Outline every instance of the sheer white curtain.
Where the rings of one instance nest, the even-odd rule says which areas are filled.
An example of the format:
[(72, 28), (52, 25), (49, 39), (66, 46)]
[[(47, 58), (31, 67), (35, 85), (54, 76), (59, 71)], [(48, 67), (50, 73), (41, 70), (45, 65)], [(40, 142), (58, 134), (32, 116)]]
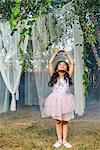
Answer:
[[(26, 90), (25, 95), (26, 98), (25, 103), (28, 105), (40, 105), (40, 109), (42, 109), (42, 105), (45, 97), (49, 94), (50, 90), (48, 87), (48, 83), (49, 77), (47, 69), (48, 60), (50, 56), (53, 52), (56, 46), (60, 48), (63, 46), (66, 49), (68, 49), (68, 43), (73, 42), (73, 41), (70, 41), (73, 33), (74, 43), (73, 46), (74, 44), (73, 52), (74, 50), (75, 68), (74, 81), (74, 85), (75, 103), (76, 108), (75, 109), (75, 113), (81, 116), (84, 112), (85, 104), (85, 100), (83, 82), (82, 76), (83, 72), (83, 62), (82, 58), (83, 44), (81, 47), (80, 45), (83, 41), (83, 37), (81, 36), (82, 32), (79, 28), (79, 22), (75, 21), (75, 23), (72, 30), (72, 34), (70, 31), (69, 26), (68, 27), (69, 22), (66, 22), (66, 19), (70, 13), (69, 12), (71, 9), (71, 3), (70, 3), (66, 5), (58, 12), (56, 12), (58, 17), (62, 20), (58, 20), (58, 23), (54, 25), (54, 21), (55, 21), (53, 14), (49, 14), (48, 16), (40, 16), (36, 23), (34, 23), (32, 31), (33, 54), (33, 64), (34, 68), (33, 72), (29, 73), (26, 74), (25, 79), (25, 86)], [(49, 50), (48, 52), (44, 51), (49, 42), (51, 42), (53, 46), (53, 47), (49, 45)], [(60, 38), (61, 36), (62, 24), (63, 26), (63, 30), (64, 30), (66, 34), (63, 35), (62, 39)], [(36, 99), (33, 100), (33, 99), (35, 93)], [(63, 24), (59, 23), (63, 20)], [(67, 29), (67, 33), (66, 31), (66, 26), (68, 26)], [(76, 44), (80, 44), (77, 47)], [(65, 18), (62, 17), (64, 16)]]
[[(13, 36), (9, 35), (11, 34), (11, 30), (8, 22), (0, 22), (1, 36), (2, 41), (4, 48), (2, 49), (1, 47), (1, 52), (0, 52), (1, 57), (0, 62), (0, 69), (2, 76), (3, 79), (7, 88), (11, 94), (12, 96), (11, 104), (10, 106), (10, 110), (15, 111), (16, 109), (16, 102), (15, 95), (17, 91), (18, 93), (18, 88), (20, 80), (22, 70), (21, 63), (19, 60), (18, 55), (18, 43), (20, 39), (20, 37), (21, 25), (18, 25), (18, 29)], [(22, 49), (23, 47), (24, 51), (26, 51), (28, 40), (28, 36), (26, 36), (24, 41), (22, 45)]]
[(9, 94), (8, 90), (5, 85), (1, 75), (1, 72), (0, 75), (0, 114), (7, 112), (9, 108)]
[(82, 59), (83, 45), (83, 35), (80, 25), (78, 18), (78, 16), (76, 16), (73, 28), (74, 38), (74, 47), (75, 45), (74, 54), (75, 65), (74, 80), (74, 87), (75, 101), (76, 99), (75, 104), (75, 113), (79, 115), (79, 116), (83, 115), (85, 107), (85, 103), (84, 88), (82, 76), (83, 74), (83, 63), (84, 63)]
[[(9, 94), (8, 90), (5, 85), (4, 81), (2, 77), (1, 72), (0, 73), (0, 114), (7, 112), (9, 108)], [(0, 36), (0, 61), (1, 59), (1, 55), (2, 57), (1, 53), (2, 49), (1, 48), (2, 43), (1, 34)]]
[[(44, 49), (40, 47), (46, 47), (48, 45), (48, 41), (49, 35), (46, 29), (45, 23), (46, 17), (44, 16), (40, 16), (38, 20), (33, 24), (32, 31), (32, 37), (33, 55), (33, 63), (32, 61), (33, 67), (33, 71), (30, 73), (26, 73), (25, 76), (25, 104), (28, 105), (35, 105), (39, 106), (40, 99), (42, 101), (43, 98), (47, 96), (49, 90), (48, 87), (48, 80), (49, 78), (47, 69), (48, 55), (49, 52), (48, 51), (44, 51)], [(39, 35), (39, 39), (38, 40), (37, 35)], [(47, 25), (49, 23), (48, 21)]]
[[(49, 94), (50, 90), (48, 87), (48, 83), (49, 77), (47, 69), (48, 60), (52, 53), (53, 53), (54, 49), (56, 46), (62, 49), (62, 45), (66, 50), (68, 45), (71, 41), (68, 39), (71, 39), (72, 35), (71, 30), (67, 28), (66, 27), (69, 23), (67, 17), (72, 16), (71, 12), (70, 11), (72, 7), (70, 2), (69, 4), (65, 5), (60, 11), (55, 12), (55, 16), (51, 13), (48, 15), (40, 16), (36, 23), (33, 24), (32, 34), (33, 54), (33, 72), (25, 74), (25, 104), (28, 105), (42, 105), (38, 102), (43, 99)], [(1, 106), (5, 112), (8, 108), (8, 89), (12, 96), (12, 99), (10, 109), (14, 111), (15, 109), (16, 111), (16, 105), (15, 94), (18, 90), (18, 86), (20, 81), (21, 72), (22, 70), (19, 59), (18, 58), (18, 45), (17, 45), (20, 38), (20, 35), (21, 25), (18, 26), (18, 31), (12, 36), (10, 36), (11, 31), (8, 22), (0, 22), (0, 28), (2, 35), (0, 34), (0, 69), (2, 77), (2, 79), (0, 79), (1, 87), (0, 87), (2, 92), (2, 85), (5, 83), (6, 86), (4, 91), (5, 91), (3, 96), (0, 95), (2, 97), (2, 101), (4, 100), (3, 106)], [(82, 58), (83, 44), (81, 47), (80, 43), (81, 45), (83, 41), (82, 30), (81, 32), (80, 27), (78, 19), (75, 19), (75, 23), (73, 27), (74, 41), (74, 54), (75, 64), (74, 83), (74, 87), (75, 101), (76, 105), (75, 112), (76, 114), (81, 115), (84, 113), (85, 106), (85, 102), (84, 89), (82, 76), (83, 72), (83, 62)], [(26, 36), (24, 41), (22, 44), (22, 46), (25, 52), (26, 52), (28, 41), (28, 36)], [(2, 40), (3, 38), (4, 48), (2, 48)], [(63, 37), (62, 34), (62, 27), (64, 31)], [(49, 51), (45, 51), (48, 46)], [(56, 16), (58, 17), (58, 20), (55, 20)], [(58, 21), (57, 25), (54, 21)], [(23, 26), (27, 26), (25, 23)], [(51, 45), (52, 42), (52, 47)], [(3, 83), (2, 81), (3, 78)]]

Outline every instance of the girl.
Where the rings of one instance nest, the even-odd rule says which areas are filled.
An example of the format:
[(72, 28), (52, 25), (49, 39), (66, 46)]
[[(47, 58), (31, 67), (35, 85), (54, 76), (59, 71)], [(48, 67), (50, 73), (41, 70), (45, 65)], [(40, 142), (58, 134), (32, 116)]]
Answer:
[[(71, 94), (70, 89), (70, 85), (72, 84), (72, 80), (71, 82), (74, 72), (74, 61), (71, 57), (69, 53), (70, 52), (64, 51), (57, 51), (51, 58), (49, 61), (49, 65), (48, 66), (50, 77), (51, 77), (49, 83), (49, 87), (50, 85), (53, 89), (52, 93), (48, 96), (45, 102), (45, 107), (48, 115), (53, 117), (52, 118), (56, 121), (56, 127), (57, 141), (54, 145), (55, 148), (58, 148), (63, 144), (65, 147), (70, 148), (73, 146), (71, 144), (67, 142), (68, 126), (68, 121), (74, 118), (74, 96)], [(67, 56), (69, 60), (69, 64), (64, 61), (60, 61), (56, 66), (54, 71), (53, 69), (53, 62), (56, 56), (60, 54), (60, 52), (62, 52)]]

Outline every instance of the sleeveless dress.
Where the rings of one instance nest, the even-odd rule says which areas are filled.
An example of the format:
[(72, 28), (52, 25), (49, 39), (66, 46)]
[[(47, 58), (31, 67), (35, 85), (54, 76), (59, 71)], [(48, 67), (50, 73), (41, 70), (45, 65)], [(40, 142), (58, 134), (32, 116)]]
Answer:
[(74, 101), (75, 103), (75, 99), (73, 94), (71, 94), (68, 80), (67, 78), (67, 82), (63, 79), (59, 79), (58, 78), (57, 83), (55, 83), (52, 89), (52, 93), (46, 98), (45, 103), (45, 107), (47, 115), (50, 116), (55, 119), (63, 121), (68, 121), (74, 118), (74, 114), (75, 106)]

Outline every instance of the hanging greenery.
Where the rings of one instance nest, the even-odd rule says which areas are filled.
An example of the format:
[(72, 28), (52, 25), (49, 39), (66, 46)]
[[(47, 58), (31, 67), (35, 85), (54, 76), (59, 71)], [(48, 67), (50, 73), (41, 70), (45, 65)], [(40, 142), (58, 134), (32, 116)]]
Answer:
[[(98, 24), (95, 24), (93, 19), (93, 15), (95, 19), (97, 19), (99, 14), (99, 0), (75, 0), (74, 2), (73, 0), (73, 4), (75, 9), (76, 14), (79, 16), (79, 19), (83, 33), (84, 39), (84, 46), (83, 57), (82, 57), (84, 61), (84, 73), (83, 77), (85, 90), (85, 95), (88, 96), (88, 92), (89, 78), (90, 73), (91, 69), (96, 68), (99, 70), (100, 70), (100, 59), (96, 45), (97, 45), (97, 38), (98, 38), (96, 30)], [(92, 54), (92, 57), (93, 56), (95, 57), (91, 59), (91, 55)], [(91, 54), (91, 49), (92, 51), (94, 53), (92, 53)], [(93, 60), (96, 60), (94, 63)]]
[[(23, 50), (21, 46), (21, 44), (24, 40), (25, 36), (28, 34), (30, 36), (31, 36), (32, 28), (33, 23), (36, 22), (36, 21), (39, 17), (40, 16), (44, 14), (47, 14), (54, 11), (55, 9), (59, 9), (60, 8), (65, 4), (69, 2), (71, 0), (64, 1), (56, 0), (58, 1), (52, 0), (29, 0), (31, 1), (25, 0), (13, 0), (15, 1), (7, 0), (2, 0), (0, 3), (0, 11), (1, 17), (3, 21), (9, 21), (10, 27), (11, 25), (11, 31), (12, 29), (11, 35), (13, 35), (17, 30), (17, 26), (19, 22), (24, 23), (24, 21), (26, 21), (27, 27), (22, 28), (21, 32), (20, 33), (20, 42), (18, 43), (19, 51), (19, 58), (22, 60), (23, 64), (23, 70), (25, 70), (27, 63), (26, 57)], [(46, 49), (48, 50), (48, 46), (50, 45), (50, 42)]]

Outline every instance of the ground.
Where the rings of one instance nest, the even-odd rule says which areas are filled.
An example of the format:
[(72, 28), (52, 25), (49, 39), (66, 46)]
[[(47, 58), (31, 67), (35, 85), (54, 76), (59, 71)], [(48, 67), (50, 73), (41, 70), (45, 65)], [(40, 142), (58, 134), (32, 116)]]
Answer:
[[(55, 122), (50, 118), (41, 118), (41, 116), (39, 112), (37, 107), (29, 106), (18, 109), (17, 111), (13, 112), (10, 111), (5, 114), (1, 114), (0, 117), (0, 150), (55, 150), (52, 146), (56, 140), (55, 129)], [(73, 146), (74, 147), (70, 150), (100, 150), (100, 115), (98, 115), (98, 111), (93, 111), (90, 110), (85, 112), (85, 114), (81, 117), (77, 117), (69, 123), (69, 128), (68, 140)], [(59, 150), (63, 150), (67, 149), (62, 146)], [(91, 111), (92, 112), (92, 116), (91, 113)]]

